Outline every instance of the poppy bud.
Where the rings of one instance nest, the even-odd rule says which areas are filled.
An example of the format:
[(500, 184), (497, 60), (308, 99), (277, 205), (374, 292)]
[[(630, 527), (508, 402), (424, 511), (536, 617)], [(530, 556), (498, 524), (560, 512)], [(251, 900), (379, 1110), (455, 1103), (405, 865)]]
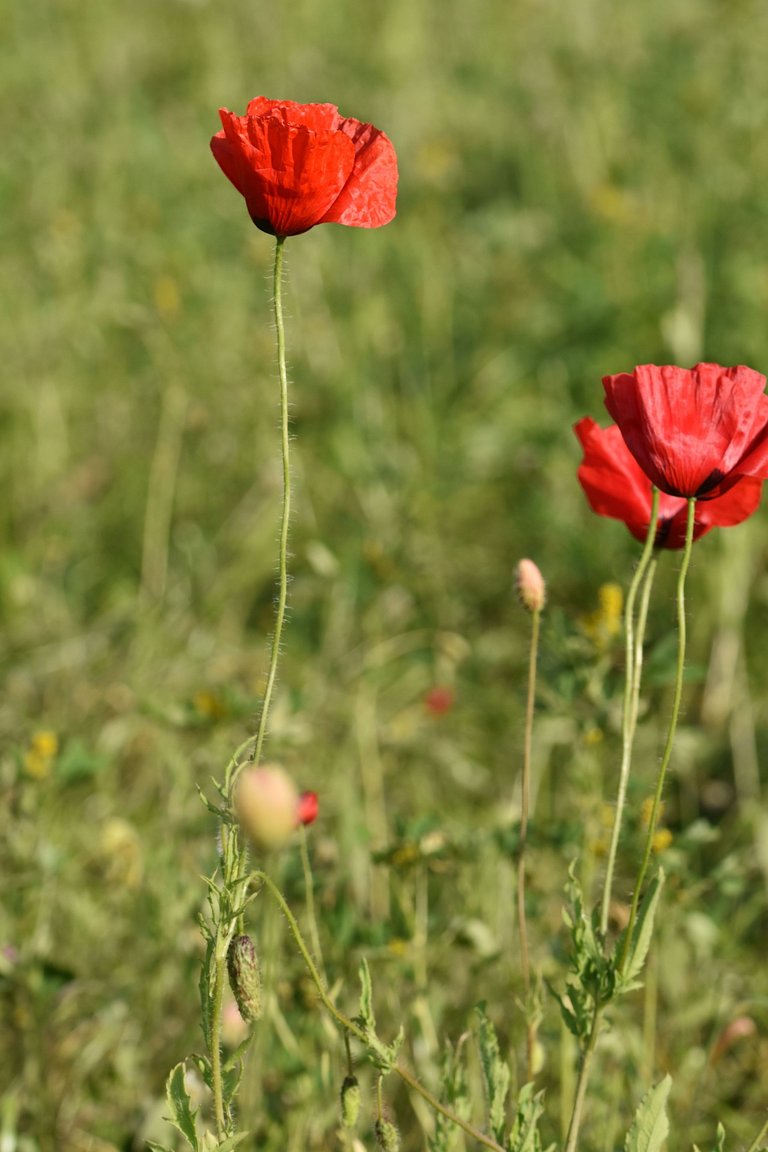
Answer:
[(353, 1129), (356, 1125), (360, 1107), (360, 1088), (357, 1078), (353, 1075), (347, 1075), (342, 1084), (340, 1095), (342, 1126), (348, 1129)]
[(279, 847), (288, 839), (296, 828), (299, 797), (295, 784), (283, 769), (275, 765), (266, 765), (259, 767), (248, 766), (242, 769), (237, 779), (234, 801), (235, 812), (241, 828), (257, 850), (266, 851)]
[(544, 579), (537, 565), (531, 559), (522, 559), (517, 566), (515, 580), (516, 590), (521, 603), (530, 612), (540, 612), (544, 607), (546, 599), (546, 591)]
[(401, 1145), (399, 1132), (395, 1124), (380, 1117), (375, 1124), (374, 1130), (377, 1143), (382, 1152), (399, 1152)]
[(305, 791), (300, 795), (297, 806), (296, 819), (297, 824), (304, 825), (310, 825), (316, 820), (319, 809), (319, 803), (317, 793), (310, 791)]
[(241, 1016), (247, 1023), (252, 1023), (260, 1017), (262, 1009), (261, 986), (261, 973), (253, 942), (248, 935), (236, 935), (231, 941), (227, 955), (227, 966), (230, 985)]

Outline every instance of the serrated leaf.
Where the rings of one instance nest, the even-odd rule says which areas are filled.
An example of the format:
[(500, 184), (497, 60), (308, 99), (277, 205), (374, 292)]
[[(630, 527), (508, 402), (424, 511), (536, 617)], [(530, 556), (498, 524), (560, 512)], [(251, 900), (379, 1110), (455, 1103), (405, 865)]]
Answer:
[(501, 1057), (496, 1032), (485, 1011), (485, 1006), (481, 1003), (475, 1010), (479, 1020), (478, 1041), (481, 1063), (487, 1096), (490, 1128), (495, 1138), (499, 1143), (503, 1140), (506, 1117), (505, 1106), (510, 1080), (510, 1069)]
[(218, 1145), (217, 1152), (232, 1152), (230, 1151), (249, 1137), (250, 1133), (244, 1132), (245, 1133), (240, 1133), (228, 1138), (222, 1143)]
[[(442, 1065), (442, 1098), (459, 1117), (469, 1119), (471, 1112), (471, 1103), (468, 1095), (465, 1072), (461, 1059), (461, 1049), (465, 1036), (454, 1051), (450, 1044), (446, 1042)], [(457, 1130), (454, 1124), (446, 1119), (441, 1113), (436, 1113), (434, 1133), (429, 1140), (429, 1152), (449, 1152), (455, 1141)]]
[(541, 1152), (541, 1141), (538, 1129), (538, 1122), (544, 1110), (544, 1091), (534, 1092), (534, 1083), (527, 1083), (520, 1091), (517, 1102), (515, 1119), (507, 1145), (508, 1152)]
[[(619, 991), (623, 993), (637, 986), (636, 980), (643, 968), (650, 946), (652, 938), (656, 911), (665, 879), (664, 871), (660, 868), (655, 878), (649, 887), (640, 905), (632, 934), (626, 963), (620, 977)], [(617, 954), (621, 955), (626, 937), (623, 932), (617, 943)]]
[(372, 984), (369, 967), (366, 958), (363, 956), (359, 968), (359, 977), (361, 985), (361, 992), (359, 1006), (359, 1020), (365, 1029), (375, 1030), (375, 1017), (373, 1011), (372, 1001), (373, 997)]
[(627, 1135), (624, 1146), (625, 1152), (658, 1152), (669, 1133), (669, 1125), (666, 1113), (666, 1103), (673, 1081), (668, 1074), (644, 1096), (638, 1108), (632, 1125)]
[(172, 1113), (168, 1119), (185, 1137), (194, 1152), (199, 1152), (199, 1145), (195, 1121), (196, 1113), (192, 1109), (191, 1102), (186, 1088), (185, 1077), (185, 1064), (181, 1062), (174, 1067), (168, 1077), (166, 1087), (167, 1100)]

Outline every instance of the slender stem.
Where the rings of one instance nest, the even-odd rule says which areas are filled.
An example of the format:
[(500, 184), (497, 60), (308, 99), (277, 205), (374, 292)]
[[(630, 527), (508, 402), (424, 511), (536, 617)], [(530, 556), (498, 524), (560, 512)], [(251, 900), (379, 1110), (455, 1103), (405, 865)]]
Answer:
[(596, 1004), (594, 1010), (591, 1031), (582, 1054), (572, 1112), (564, 1152), (575, 1152), (580, 1128), (590, 1069), (600, 1030), (602, 1014), (602, 1008)]
[(601, 912), (600, 928), (603, 935), (607, 933), (614, 872), (630, 770), (633, 744), (638, 708), (645, 614), (642, 610), (636, 634), (635, 630), (635, 603), (639, 589), (647, 573), (651, 573), (643, 586), (645, 607), (647, 612), (647, 598), (645, 592), (650, 593), (650, 585), (655, 567), (652, 554), (657, 530), (659, 503), (659, 490), (654, 488), (649, 526), (642, 554), (628, 591), (625, 609), (625, 684), (622, 723), (622, 755), (616, 804), (606, 869)]
[(300, 850), (304, 879), (306, 908), (310, 939), (320, 970), (323, 970), (323, 959), (315, 910), (313, 877), (309, 856), (306, 826), (302, 825), (300, 831)]
[(531, 760), (538, 647), (540, 627), (540, 608), (532, 611), (532, 623), (529, 658), (521, 798), (520, 836), (517, 877), (517, 903), (522, 971), (527, 1015), (526, 1038), (526, 1082), (531, 1081), (533, 1074), (533, 1051), (535, 1042), (536, 1028), (530, 1016), (532, 1008), (530, 1001), (531, 982), (530, 975), (530, 963), (525, 900), (526, 866), (526, 854), (530, 801)]
[[(264, 885), (283, 913), (321, 1001), (325, 1008), (345, 1033), (353, 1035), (366, 1046), (367, 1038), (365, 1031), (353, 1020), (340, 1011), (329, 997), (325, 985), (303, 937), (296, 919), (282, 894), (268, 874), (262, 871), (256, 871), (251, 874), (251, 880)], [(476, 1141), (493, 1152), (504, 1152), (502, 1146), (444, 1105), (423, 1086), (403, 1064), (394, 1063), (392, 1070), (434, 1109)]]
[[(225, 1120), (223, 1100), (223, 1093), (221, 1059), (221, 1039), (220, 1034), (223, 996), (225, 957), (217, 955), (215, 961), (214, 990), (212, 1004), (211, 1027), (211, 1069), (217, 1132), (219, 1139), (223, 1139), (225, 1135)], [(217, 954), (219, 944), (217, 939)]]
[(765, 1147), (763, 1142), (768, 1136), (768, 1119), (747, 1150), (747, 1152), (758, 1152)]
[(666, 774), (670, 761), (679, 716), (683, 687), (686, 640), (685, 584), (692, 551), (696, 505), (695, 498), (689, 498), (685, 543), (677, 585), (678, 651), (672, 710), (666, 741), (659, 770), (643, 856), (635, 887), (631, 909), (619, 965), (619, 970), (623, 971), (628, 956), (639, 904), (653, 849), (653, 844), (661, 803)]
[(281, 447), (283, 486), (283, 495), (279, 547), (279, 589), (269, 669), (255, 746), (252, 756), (253, 763), (258, 765), (268, 724), (268, 718), (279, 658), (281, 637), (287, 602), (288, 578), (287, 550), (291, 503), (291, 488), (288, 386), (282, 301), (282, 269), (285, 237), (276, 237), (273, 283), (274, 314), (277, 342), (277, 353), (280, 387), (281, 433)]

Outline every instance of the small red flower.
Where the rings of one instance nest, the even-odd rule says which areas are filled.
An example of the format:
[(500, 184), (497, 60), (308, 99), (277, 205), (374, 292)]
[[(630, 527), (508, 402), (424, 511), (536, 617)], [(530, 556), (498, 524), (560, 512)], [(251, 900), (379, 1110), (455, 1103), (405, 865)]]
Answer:
[(317, 793), (310, 791), (305, 791), (300, 795), (297, 806), (296, 813), (296, 825), (310, 825), (316, 820), (319, 810), (319, 802)]
[[(584, 458), (578, 470), (578, 477), (593, 511), (599, 514), (621, 520), (638, 540), (645, 541), (650, 520), (652, 500), (652, 484), (629, 450), (618, 427), (614, 424), (603, 430), (592, 418), (584, 418), (573, 427), (584, 451)], [(760, 501), (762, 481), (746, 476), (737, 482), (723, 495), (696, 503), (693, 539), (697, 539), (714, 527), (733, 526), (748, 518), (757, 508)], [(661, 493), (655, 546), (678, 550), (684, 546), (687, 516), (687, 498)]]
[(605, 402), (635, 460), (656, 487), (672, 496), (710, 500), (720, 496), (745, 476), (768, 479), (768, 398), (765, 394), (766, 377), (745, 366), (725, 368), (715, 364), (701, 363), (689, 370), (671, 366), (642, 365), (633, 372), (604, 377)]
[(424, 697), (424, 706), (427, 712), (431, 715), (437, 717), (444, 715), (451, 711), (455, 702), (455, 692), (450, 686), (444, 685), (437, 685), (428, 690)]
[(333, 104), (301, 104), (258, 97), (250, 102), (244, 117), (222, 108), (219, 113), (224, 128), (211, 139), (212, 153), (226, 176), (244, 197), (251, 218), (259, 229), (279, 237), (298, 235), (323, 222), (370, 228), (384, 225), (394, 217), (398, 175), (395, 151), (387, 136), (372, 125), (341, 116)]

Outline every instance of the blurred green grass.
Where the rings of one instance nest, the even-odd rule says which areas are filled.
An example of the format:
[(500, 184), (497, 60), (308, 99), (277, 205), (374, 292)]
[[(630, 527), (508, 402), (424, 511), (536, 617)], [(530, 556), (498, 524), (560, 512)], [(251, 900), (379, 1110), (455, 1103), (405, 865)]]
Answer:
[[(494, 1006), (508, 1044), (519, 1044), (510, 873), (493, 831), (514, 818), (527, 628), (510, 592), (518, 557), (533, 555), (550, 583), (537, 748), (542, 834), (533, 894), (543, 955), (557, 933), (565, 857), (597, 858), (602, 798), (612, 797), (621, 652), (595, 653), (578, 627), (606, 579), (625, 583), (637, 549), (621, 525), (591, 518), (576, 481), (575, 418), (603, 415), (600, 376), (650, 361), (768, 364), (768, 133), (768, 11), (755, 0), (679, 0), (620, 6), (606, 0), (371, 4), (303, 2), (287, 7), (194, 0), (7, 3), (0, 7), (0, 349), (0, 520), (1, 946), (14, 950), (3, 978), (2, 1123), (21, 1151), (139, 1147), (170, 1066), (195, 1045), (198, 876), (213, 864), (212, 826), (196, 795), (252, 727), (271, 624), (279, 494), (276, 379), (269, 302), (270, 249), (208, 153), (219, 104), (240, 111), (254, 94), (329, 102), (388, 131), (402, 168), (397, 221), (376, 233), (323, 227), (289, 243), (287, 293), (297, 504), (292, 530), (292, 598), (271, 748), (323, 804), (315, 837), (327, 948), (353, 992), (356, 949), (367, 946), (382, 977), (382, 1020), (404, 1006), (427, 1074), (438, 1064), (430, 1028), (458, 1037), (479, 998)], [(691, 684), (668, 816), (683, 845), (701, 816), (718, 832), (669, 861), (676, 878), (659, 947), (656, 1071), (673, 1071), (676, 1148), (709, 1141), (718, 1116), (737, 1140), (751, 1139), (765, 1107), (765, 831), (757, 804), (766, 745), (765, 512), (746, 525), (696, 545), (692, 657), (704, 677)], [(331, 1147), (339, 1057), (302, 1006), (297, 962), (278, 945), (283, 1010), (308, 1056), (287, 1053), (267, 1029), (259, 1043), (272, 1077), (250, 1086), (246, 1108), (264, 1149)], [(613, 1034), (590, 1148), (613, 1148), (644, 1074), (642, 1007)], [(433, 821), (459, 855), (443, 869), (399, 873), (371, 863), (370, 850), (413, 836), (420, 820)], [(754, 1015), (760, 1032), (712, 1074), (705, 1056), (716, 1032), (740, 1011)], [(666, 715), (664, 638), (670, 627), (673, 563), (666, 563), (652, 621), (661, 681), (648, 694)], [(61, 752), (41, 779), (24, 768), (36, 732), (56, 732)], [(424, 692), (455, 679), (457, 707), (438, 722), (423, 713)], [(546, 1085), (557, 1099), (561, 1037), (553, 1014), (545, 1021)], [(648, 791), (660, 734), (647, 724), (635, 801)], [(430, 947), (419, 945), (417, 909), (428, 884)], [(423, 1146), (406, 1101), (398, 1101), (409, 1149)], [(299, 870), (288, 860), (285, 881), (300, 899)]]

